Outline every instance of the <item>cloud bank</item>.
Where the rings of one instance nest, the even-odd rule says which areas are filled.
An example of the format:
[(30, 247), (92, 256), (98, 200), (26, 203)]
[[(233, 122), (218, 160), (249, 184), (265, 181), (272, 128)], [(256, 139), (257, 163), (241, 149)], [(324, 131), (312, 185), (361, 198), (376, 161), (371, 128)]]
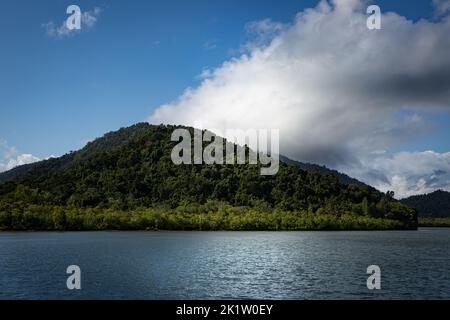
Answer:
[[(266, 20), (251, 25), (255, 31), (259, 31), (256, 42), (246, 46), (247, 52), (208, 72), (199, 87), (187, 89), (176, 101), (159, 107), (149, 118), (149, 122), (192, 125), (200, 123), (206, 128), (280, 128), (281, 152), (294, 159), (322, 164), (342, 170), (384, 190), (395, 190), (399, 197), (426, 191), (432, 187), (434, 167), (422, 164), (436, 156), (446, 169), (449, 162), (448, 155), (422, 153), (392, 155), (378, 153), (377, 162), (372, 164), (373, 153), (396, 146), (432, 128), (418, 114), (429, 111), (446, 113), (450, 108), (450, 21), (448, 15), (434, 22), (423, 20), (414, 23), (395, 13), (383, 13), (381, 30), (369, 30), (366, 26), (366, 5), (360, 0), (320, 1), (317, 7), (298, 13), (293, 23), (288, 26)], [(417, 175), (411, 163), (411, 171), (395, 170), (405, 159), (423, 167)], [(386, 177), (383, 184), (371, 178), (370, 170), (380, 170)], [(436, 8), (442, 12), (444, 7), (440, 1), (436, 1)], [(422, 185), (420, 180), (425, 173), (430, 178)]]
[(393, 190), (399, 198), (420, 194), (430, 193), (438, 189), (450, 191), (450, 152), (446, 153), (439, 153), (431, 151), (423, 152), (401, 152), (393, 154), (384, 153), (374, 154), (365, 158), (361, 165), (351, 168), (345, 168), (361, 181), (369, 182), (375, 187), (382, 191)]

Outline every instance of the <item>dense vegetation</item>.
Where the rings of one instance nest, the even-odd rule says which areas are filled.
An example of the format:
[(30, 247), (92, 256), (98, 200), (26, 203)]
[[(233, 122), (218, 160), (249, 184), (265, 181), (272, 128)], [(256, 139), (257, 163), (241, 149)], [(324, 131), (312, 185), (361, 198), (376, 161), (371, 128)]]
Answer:
[(172, 209), (161, 207), (136, 209), (129, 211), (124, 211), (108, 208), (86, 208), (51, 206), (40, 205), (10, 206), (5, 210), (0, 210), (0, 230), (70, 230), (74, 231), (85, 230), (216, 230), (361, 230), (378, 230), (401, 229), (405, 227), (404, 223), (397, 220), (376, 218), (365, 215), (357, 215), (349, 213), (335, 214), (284, 211), (277, 209), (266, 211), (259, 208), (239, 207), (234, 207), (228, 204), (215, 201), (209, 201), (203, 205), (193, 204)]
[(437, 218), (450, 218), (450, 193), (445, 191), (439, 190), (429, 194), (414, 196), (401, 200), (401, 202), (416, 209), (420, 217)]
[(83, 230), (126, 229), (279, 230), (330, 229), (386, 229), (417, 228), (417, 216), (415, 211), (393, 199), (392, 193), (384, 194), (367, 185), (359, 184), (340, 184), (337, 176), (305, 171), (298, 167), (282, 163), (276, 176), (261, 176), (259, 165), (174, 165), (170, 159), (171, 150), (176, 143), (170, 141), (170, 135), (176, 127), (139, 124), (106, 135), (94, 141), (78, 152), (72, 152), (60, 158), (50, 159), (28, 167), (15, 175), (0, 186), (0, 229), (15, 230)]
[(450, 218), (432, 218), (426, 217), (424, 218), (419, 218), (419, 226), (424, 227), (450, 227)]
[(325, 166), (321, 166), (316, 164), (299, 162), (288, 158), (284, 156), (279, 157), (283, 162), (287, 164), (296, 166), (303, 170), (310, 172), (314, 172), (319, 173), (323, 175), (332, 175), (337, 176), (340, 183), (349, 185), (350, 184), (365, 185), (358, 180), (338, 171), (330, 169)]

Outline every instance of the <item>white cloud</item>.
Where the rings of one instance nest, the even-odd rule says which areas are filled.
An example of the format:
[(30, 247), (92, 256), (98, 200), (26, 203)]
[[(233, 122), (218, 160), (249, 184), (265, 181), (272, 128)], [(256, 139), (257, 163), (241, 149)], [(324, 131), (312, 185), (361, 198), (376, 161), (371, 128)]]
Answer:
[(433, 0), (433, 5), (435, 9), (435, 15), (439, 17), (445, 15), (449, 12), (450, 12), (450, 0)]
[(219, 44), (218, 40), (214, 39), (212, 39), (207, 41), (203, 44), (203, 48), (206, 50), (213, 50), (217, 48), (218, 48), (218, 42)]
[(0, 172), (7, 171), (14, 168), (14, 167), (35, 162), (40, 160), (40, 159), (30, 154), (19, 154), (16, 148), (9, 146), (5, 140), (0, 140)]
[(374, 153), (369, 156), (362, 159), (360, 165), (344, 169), (353, 173), (353, 176), (363, 181), (369, 182), (375, 187), (385, 192), (391, 190), (395, 192), (397, 199), (419, 194), (429, 193), (439, 189), (450, 191), (450, 153), (439, 153), (430, 151), (424, 152), (400, 152), (395, 154), (379, 153)]
[(71, 30), (66, 27), (66, 20), (63, 21), (59, 26), (52, 21), (46, 23), (42, 25), (46, 30), (48, 36), (53, 37), (57, 39), (62, 39), (74, 35), (83, 31), (88, 31), (93, 28), (103, 10), (99, 7), (95, 7), (95, 8), (89, 11), (82, 12), (81, 17), (81, 30), (77, 30), (75, 29)]
[(395, 13), (384, 13), (382, 19), (382, 30), (368, 30), (366, 26), (367, 15), (362, 0), (335, 0), (331, 2), (323, 1), (315, 8), (306, 10), (298, 14), (294, 22), (288, 26), (267, 20), (253, 24), (253, 29), (263, 33), (264, 42), (256, 35), (256, 42), (246, 47), (249, 52), (224, 63), (220, 68), (203, 73), (205, 78), (199, 87), (187, 89), (176, 101), (159, 107), (149, 118), (150, 123), (160, 123), (194, 125), (199, 122), (206, 128), (280, 128), (281, 152), (294, 159), (322, 164), (337, 168), (344, 165), (348, 168), (358, 166), (376, 150), (386, 150), (430, 129), (430, 125), (413, 111), (448, 111), (450, 107), (450, 20), (447, 16), (435, 22), (423, 20), (414, 23)]
[(270, 19), (265, 19), (258, 21), (253, 21), (246, 24), (245, 28), (247, 35), (253, 38), (252, 40), (244, 45), (242, 49), (247, 50), (251, 50), (263, 47), (269, 44), (274, 37), (277, 36), (289, 26), (282, 23), (276, 22)]
[(5, 164), (0, 164), (0, 171), (6, 171), (14, 168), (15, 167), (19, 166), (36, 162), (40, 160), (40, 159), (30, 154), (20, 154), (15, 158), (9, 159), (7, 163)]

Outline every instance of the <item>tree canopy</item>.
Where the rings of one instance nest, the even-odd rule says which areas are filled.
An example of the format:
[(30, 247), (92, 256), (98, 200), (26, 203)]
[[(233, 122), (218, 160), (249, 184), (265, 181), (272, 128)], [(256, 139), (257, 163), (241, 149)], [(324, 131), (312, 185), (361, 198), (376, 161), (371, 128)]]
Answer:
[(273, 176), (260, 176), (260, 165), (174, 165), (169, 154), (176, 143), (170, 140), (171, 133), (178, 126), (152, 125), (141, 123), (106, 135), (88, 144), (82, 149), (59, 158), (51, 159), (20, 169), (14, 174), (8, 173), (8, 180), (0, 185), (0, 229), (15, 229), (12, 214), (19, 216), (28, 228), (33, 228), (33, 219), (51, 215), (52, 224), (64, 227), (68, 220), (67, 212), (89, 212), (89, 216), (104, 216), (104, 211), (125, 217), (141, 210), (165, 210), (175, 215), (178, 208), (200, 208), (212, 202), (219, 203), (227, 208), (247, 208), (245, 212), (253, 211), (261, 216), (293, 212), (301, 213), (305, 216), (337, 218), (353, 216), (396, 221), (395, 228), (416, 228), (417, 216), (414, 210), (393, 199), (391, 195), (382, 193), (371, 187), (363, 184), (341, 184), (337, 175), (304, 171), (298, 166), (281, 163), (279, 173)]

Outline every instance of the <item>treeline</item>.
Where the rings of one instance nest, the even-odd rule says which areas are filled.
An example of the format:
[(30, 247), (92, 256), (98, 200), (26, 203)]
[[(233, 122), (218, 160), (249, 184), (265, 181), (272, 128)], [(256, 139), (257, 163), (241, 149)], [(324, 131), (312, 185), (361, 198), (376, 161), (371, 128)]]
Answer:
[[(417, 216), (414, 210), (393, 199), (392, 193), (384, 194), (367, 185), (357, 184), (346, 185), (339, 183), (337, 176), (305, 171), (297, 167), (281, 163), (279, 173), (273, 176), (261, 176), (259, 165), (173, 165), (170, 155), (175, 142), (169, 141), (175, 126), (152, 126), (145, 123), (111, 133), (91, 143), (81, 150), (62, 157), (41, 162), (29, 168), (14, 179), (0, 185), (0, 210), (3, 220), (12, 222), (8, 225), (13, 229), (41, 229), (38, 225), (49, 226), (56, 212), (64, 212), (63, 226), (70, 229), (77, 228), (96, 229), (89, 221), (99, 223), (98, 228), (103, 229), (106, 217), (123, 217), (123, 221), (135, 221), (143, 211), (150, 215), (160, 212), (174, 216), (188, 226), (192, 226), (191, 219), (196, 219), (204, 206), (211, 202), (219, 202), (231, 208), (247, 208), (244, 214), (235, 216), (243, 221), (252, 211), (262, 221), (269, 219), (271, 215), (312, 216), (304, 221), (314, 221), (313, 216), (324, 217), (333, 225), (340, 219), (349, 215), (358, 221), (371, 218), (393, 220), (392, 224), (410, 228), (417, 227)], [(200, 212), (192, 212), (186, 222), (177, 214), (179, 208), (197, 208)], [(226, 230), (237, 228), (228, 220), (224, 220)], [(125, 222), (118, 225), (134, 228), (132, 222)], [(81, 216), (82, 223), (77, 220), (71, 216)], [(181, 228), (168, 224), (168, 229)], [(165, 212), (154, 208), (166, 208)], [(144, 228), (155, 226), (142, 224)], [(95, 220), (90, 215), (99, 215)], [(273, 227), (278, 225), (266, 222)]]
[(450, 227), (450, 218), (433, 218), (425, 217), (423, 218), (419, 218), (419, 226), (422, 227)]
[(290, 212), (275, 210), (268, 212), (263, 212), (247, 207), (233, 207), (224, 203), (209, 202), (204, 205), (195, 205), (173, 209), (161, 208), (149, 208), (123, 212), (111, 209), (64, 207), (30, 205), (20, 208), (1, 208), (0, 213), (0, 230), (6, 230), (23, 231), (27, 230), (48, 231), (74, 231), (89, 230), (93, 231), (108, 230), (187, 230), (210, 231), (224, 230), (235, 231), (254, 231), (258, 230), (277, 231), (322, 230), (379, 230), (414, 229), (414, 225), (409, 225), (396, 220), (377, 218), (352, 213), (334, 214), (302, 212)]

